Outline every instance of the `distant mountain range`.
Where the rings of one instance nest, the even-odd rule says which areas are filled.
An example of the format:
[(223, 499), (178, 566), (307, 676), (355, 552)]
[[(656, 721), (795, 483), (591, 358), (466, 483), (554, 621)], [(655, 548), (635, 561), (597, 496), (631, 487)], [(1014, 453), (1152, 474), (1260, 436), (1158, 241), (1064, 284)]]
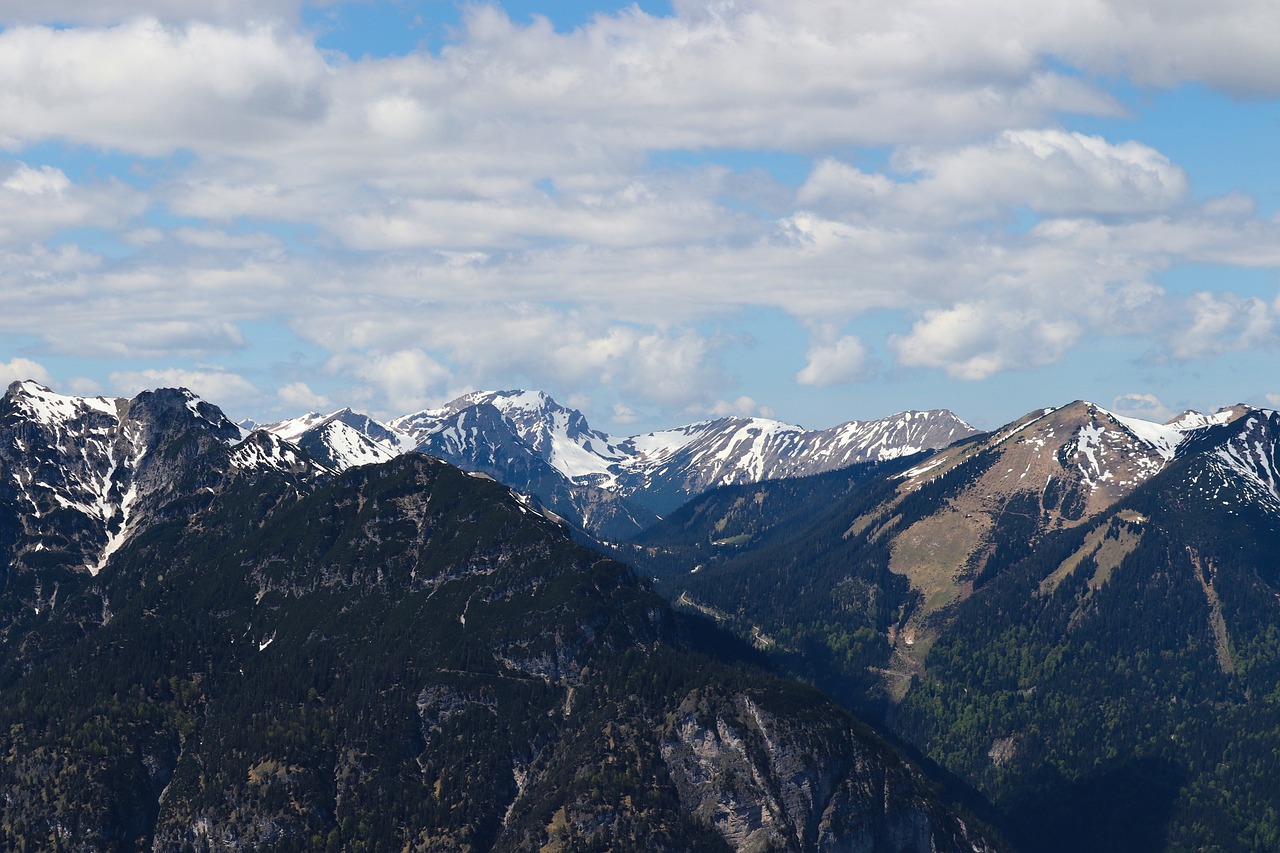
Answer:
[(383, 425), (347, 408), (325, 416), (317, 413), (260, 427), (307, 450), (315, 459), (336, 470), (383, 461), (406, 451), (425, 452), (468, 470), (485, 473), (537, 500), (549, 509), (599, 539), (626, 539), (696, 495), (718, 486), (813, 474), (861, 462), (890, 459), (944, 446), (977, 431), (948, 411), (907, 412), (872, 421), (853, 421), (825, 430), (809, 430), (768, 419), (727, 417), (651, 433), (620, 438), (592, 429), (582, 412), (562, 406), (544, 393), (533, 391), (491, 391), (467, 394), (439, 408), (401, 417)]

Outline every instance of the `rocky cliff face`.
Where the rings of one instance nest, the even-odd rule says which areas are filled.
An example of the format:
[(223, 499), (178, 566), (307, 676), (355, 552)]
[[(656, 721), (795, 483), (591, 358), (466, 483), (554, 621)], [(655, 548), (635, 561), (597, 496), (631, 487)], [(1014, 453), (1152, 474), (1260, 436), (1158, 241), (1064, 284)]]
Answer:
[(941, 849), (990, 850), (988, 843), (958, 820), (947, 819), (921, 790), (922, 777), (906, 766), (884, 761), (885, 752), (848, 729), (834, 728), (808, 710), (783, 719), (762, 704), (766, 699), (745, 693), (727, 694), (715, 690), (690, 692), (670, 714), (660, 751), (687, 808), (715, 828), (735, 851), (796, 850), (928, 850)]

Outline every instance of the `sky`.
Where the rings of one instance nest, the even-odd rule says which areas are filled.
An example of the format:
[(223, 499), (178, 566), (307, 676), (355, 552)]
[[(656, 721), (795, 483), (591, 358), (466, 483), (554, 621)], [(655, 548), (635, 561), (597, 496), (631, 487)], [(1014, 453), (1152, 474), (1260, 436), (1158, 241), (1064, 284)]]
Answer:
[(585, 411), (593, 426), (622, 436), (721, 415), (760, 415), (816, 428), (912, 409), (948, 408), (984, 429), (1038, 408), (1086, 398), (1120, 413), (1156, 420), (1240, 402), (1280, 408), (1280, 99), (1280, 3), (1267, 0), (680, 0), (472, 3), (449, 0), (0, 0), (0, 380), (33, 378), (66, 393), (130, 396), (148, 387), (187, 386), (238, 418), (263, 421), (349, 406), (386, 419), (440, 404), (470, 389), (536, 388)]

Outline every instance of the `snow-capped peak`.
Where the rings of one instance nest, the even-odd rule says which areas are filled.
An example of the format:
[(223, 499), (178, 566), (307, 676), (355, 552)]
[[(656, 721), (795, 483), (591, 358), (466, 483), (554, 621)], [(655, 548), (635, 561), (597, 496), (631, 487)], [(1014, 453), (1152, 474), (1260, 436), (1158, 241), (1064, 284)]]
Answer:
[(306, 458), (297, 444), (265, 430), (258, 430), (235, 446), (231, 453), (231, 463), (238, 468), (249, 471), (270, 470), (285, 472), (293, 472), (317, 470), (322, 471), (329, 470)]
[(327, 420), (335, 415), (326, 415), (316, 412), (309, 412), (301, 416), (272, 423), (255, 425), (255, 429), (265, 430), (287, 441), (296, 443), (306, 431)]
[(32, 380), (13, 382), (9, 387), (8, 394), (17, 408), (37, 422), (48, 424), (66, 422), (80, 417), (90, 410), (113, 417), (117, 417), (117, 400), (101, 397), (82, 397), (59, 394)]
[(1243, 404), (1236, 405), (1221, 408), (1212, 414), (1206, 414), (1192, 410), (1188, 410), (1168, 421), (1167, 425), (1184, 432), (1189, 432), (1207, 427), (1226, 424), (1230, 423), (1248, 413), (1251, 409)]
[[(134, 532), (137, 508), (153, 495), (171, 488), (172, 455), (155, 452), (158, 447), (176, 439), (186, 443), (194, 433), (198, 443), (235, 441), (238, 431), (217, 408), (186, 389), (162, 389), (141, 394), (131, 400), (58, 394), (37, 382), (26, 381), (11, 384), (5, 396), (7, 436), (0, 450), (19, 504), (28, 519), (24, 531), (33, 549), (60, 549), (68, 561), (82, 561), (87, 570), (96, 574)], [(67, 525), (66, 518), (80, 519)]]

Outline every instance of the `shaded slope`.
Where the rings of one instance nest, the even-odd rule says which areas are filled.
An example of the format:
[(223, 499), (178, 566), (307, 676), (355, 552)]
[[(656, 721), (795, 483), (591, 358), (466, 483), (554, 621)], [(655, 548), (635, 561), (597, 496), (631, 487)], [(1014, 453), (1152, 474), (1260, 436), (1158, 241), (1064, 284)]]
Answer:
[[(278, 471), (232, 481), (218, 495), (202, 491), (177, 513), (137, 534), (83, 592), (58, 603), (57, 615), (31, 631), (59, 649), (31, 658), (9, 648), (0, 721), (4, 750), (0, 820), (10, 844), (85, 850), (184, 849), (352, 850), (721, 849), (986, 849), (986, 844), (938, 804), (923, 778), (872, 735), (810, 690), (719, 662), (686, 646), (677, 619), (626, 567), (573, 545), (560, 528), (513, 499), (507, 489), (425, 457), (410, 455), (303, 489)], [(110, 609), (110, 619), (67, 636), (61, 618), (85, 602)]]

